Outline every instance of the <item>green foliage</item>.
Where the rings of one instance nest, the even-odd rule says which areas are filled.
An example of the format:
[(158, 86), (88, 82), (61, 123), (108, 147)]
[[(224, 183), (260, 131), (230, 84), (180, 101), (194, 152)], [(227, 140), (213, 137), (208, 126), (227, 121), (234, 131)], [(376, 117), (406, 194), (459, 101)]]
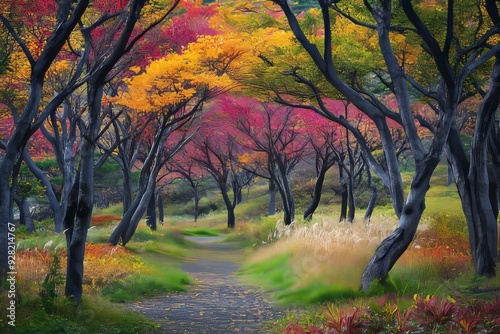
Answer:
[(65, 282), (65, 278), (60, 265), (60, 261), (57, 255), (54, 252), (52, 259), (49, 270), (44, 279), (42, 283), (42, 288), (39, 294), (41, 298), (43, 307), (44, 307), (47, 313), (53, 313), (55, 308), (54, 304), (56, 299), (58, 296), (58, 290), (61, 285)]
[(42, 185), (41, 181), (38, 180), (33, 178), (34, 179), (31, 178), (24, 180), (23, 179), (19, 179), (17, 183), (17, 189), (18, 193), (21, 198), (25, 198), (29, 197), (34, 196), (41, 198), (43, 198), (43, 197), (45, 193), (45, 186)]

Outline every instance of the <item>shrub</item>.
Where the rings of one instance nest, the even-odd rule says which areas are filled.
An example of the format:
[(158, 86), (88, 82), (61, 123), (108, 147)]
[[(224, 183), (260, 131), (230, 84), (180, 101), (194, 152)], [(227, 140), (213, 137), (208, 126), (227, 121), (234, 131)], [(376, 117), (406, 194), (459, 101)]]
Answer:
[(49, 270), (44, 279), (42, 283), (42, 288), (39, 294), (46, 312), (50, 313), (54, 313), (54, 303), (59, 294), (58, 293), (58, 289), (65, 281), (65, 277), (62, 272), (59, 258), (56, 254), (52, 254), (52, 261), (50, 265)]

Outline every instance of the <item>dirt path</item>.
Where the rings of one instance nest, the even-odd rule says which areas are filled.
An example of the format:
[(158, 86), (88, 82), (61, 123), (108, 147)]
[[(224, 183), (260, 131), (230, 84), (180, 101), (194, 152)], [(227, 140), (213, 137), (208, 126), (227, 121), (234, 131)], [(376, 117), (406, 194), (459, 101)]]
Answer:
[(235, 333), (265, 333), (264, 324), (278, 318), (282, 315), (281, 311), (271, 304), (267, 296), (259, 292), (257, 287), (245, 286), (236, 274), (244, 257), (244, 251), (240, 249), (238, 243), (220, 243), (221, 237), (189, 237), (188, 239), (198, 245), (183, 265), (183, 269), (193, 278), (194, 283), (188, 287), (188, 291), (170, 294), (156, 297), (130, 305), (130, 309), (140, 312), (160, 325), (159, 333), (188, 333), (197, 334), (208, 333), (212, 334)]

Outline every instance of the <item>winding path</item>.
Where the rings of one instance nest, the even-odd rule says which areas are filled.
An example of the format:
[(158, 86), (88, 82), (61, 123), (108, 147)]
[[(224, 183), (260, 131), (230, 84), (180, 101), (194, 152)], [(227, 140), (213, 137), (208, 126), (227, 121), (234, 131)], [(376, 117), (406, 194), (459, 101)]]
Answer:
[(265, 333), (265, 324), (282, 316), (282, 311), (273, 305), (265, 294), (259, 292), (258, 288), (246, 285), (241, 280), (236, 274), (244, 257), (244, 251), (240, 248), (238, 243), (220, 243), (221, 237), (187, 237), (198, 246), (183, 264), (183, 270), (189, 274), (194, 281), (188, 288), (188, 292), (181, 292), (155, 297), (129, 305), (130, 309), (140, 312), (160, 325), (159, 333), (221, 334), (226, 333)]

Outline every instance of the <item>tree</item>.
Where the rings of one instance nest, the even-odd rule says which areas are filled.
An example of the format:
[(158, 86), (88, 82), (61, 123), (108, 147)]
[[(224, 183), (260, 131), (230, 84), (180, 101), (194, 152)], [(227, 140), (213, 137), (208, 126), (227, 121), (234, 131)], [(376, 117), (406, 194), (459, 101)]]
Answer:
[(175, 159), (171, 159), (166, 166), (168, 172), (174, 175), (178, 174), (180, 179), (187, 181), (192, 191), (194, 203), (193, 211), (194, 221), (197, 222), (199, 215), (199, 202), (201, 198), (200, 186), (207, 177), (207, 170), (203, 168), (192, 158), (195, 154), (196, 148), (192, 141), (184, 146), (181, 151), (177, 154)]
[[(394, 6), (391, 1), (364, 2), (364, 18), (358, 19), (339, 7), (339, 3), (328, 1), (319, 1), (324, 27), (323, 54), (306, 34), (286, 1), (274, 1), (282, 9), (295, 36), (310, 56), (328, 83), (334, 87), (375, 123), (384, 148), (385, 158), (390, 177), (389, 183), (394, 202), (402, 202), (403, 196), (395, 148), (385, 119), (391, 119), (402, 125), (412, 151), (416, 170), (404, 205), (394, 205), (400, 217), (398, 227), (379, 247), (363, 273), (362, 286), (365, 291), (375, 279), (385, 280), (389, 271), (414, 237), (420, 218), (425, 207), (425, 195), (429, 187), (430, 178), (446, 145), (451, 157), (456, 156), (456, 151), (452, 153), (455, 144), (461, 142), (453, 134), (453, 123), (458, 105), (465, 98), (465, 82), (475, 70), (483, 66), (491, 72), (490, 85), (481, 103), (476, 124), (475, 144), (485, 144), (486, 123), (498, 106), (498, 61), (493, 65), (489, 60), (498, 56), (499, 46), (488, 47), (487, 42), (491, 36), (498, 33), (498, 9), (495, 1), (486, 1), (485, 7), (476, 7), (487, 12), (492, 24), (483, 28), (486, 32), (476, 35), (468, 47), (452, 48), (452, 41), (461, 37), (454, 31), (465, 31), (458, 28), (460, 24), (470, 24), (470, 21), (460, 20), (454, 13), (454, 1), (449, 1), (445, 10), (446, 31), (435, 29), (444, 36), (443, 43), (438, 42), (436, 31), (432, 31), (415, 9), (410, 1), (401, 1), (401, 8)], [(383, 76), (377, 76), (394, 94), (398, 103), (397, 113), (381, 103), (374, 94), (354, 80), (341, 77), (338, 64), (332, 52), (335, 45), (331, 43), (337, 31), (332, 19), (333, 12), (375, 33), (385, 73), (389, 81)], [(484, 169), (486, 156), (484, 146), (476, 152), (473, 148), (468, 181), (482, 190), (480, 195), (475, 191), (471, 191), (471, 207), (485, 209), (474, 213), (476, 221), (468, 224), (476, 243), (471, 245), (476, 270), (479, 275), (494, 275), (494, 256), (491, 251), (496, 247), (496, 236), (491, 206), (485, 181), (488, 179)], [(425, 149), (417, 129), (417, 124), (413, 113), (408, 82), (423, 95), (436, 101), (434, 105), (440, 123), (435, 127), (430, 147)], [(404, 50), (398, 48), (397, 38), (404, 39), (403, 32), (416, 38), (424, 47), (425, 53), (420, 53), (436, 71), (428, 84), (438, 87), (438, 94), (428, 92), (425, 81), (419, 84), (417, 80), (422, 78), (412, 74), (412, 64), (405, 63)], [(321, 99), (317, 88), (308, 80), (294, 71), (294, 77), (314, 91), (323, 114), (333, 120), (342, 123), (321, 107)], [(405, 14), (401, 22), (394, 22), (397, 14)], [(384, 175), (375, 168), (376, 172), (384, 179)], [(372, 168), (377, 166), (368, 161)]]
[(61, 1), (51, 22), (55, 22), (47, 40), (43, 40), (42, 45), (38, 45), (31, 51), (21, 36), (17, 34), (13, 26), (5, 15), (0, 14), (0, 18), (5, 28), (16, 41), (28, 61), (30, 70), (30, 89), (28, 97), (11, 136), (4, 149), (5, 153), (0, 163), (0, 250), (2, 255), (0, 261), (0, 271), (2, 276), (10, 269), (7, 261), (8, 237), (8, 225), (13, 223), (10, 219), (9, 214), (11, 202), (11, 190), (9, 186), (9, 179), (16, 177), (14, 167), (21, 151), (25, 146), (29, 138), (48, 114), (62, 102), (67, 95), (81, 83), (76, 83), (80, 73), (76, 71), (74, 75), (64, 89), (53, 97), (42, 112), (39, 112), (44, 86), (44, 79), (47, 71), (65, 44), (87, 8), (89, 1), (80, 0), (73, 7), (70, 1)]
[(304, 135), (305, 129), (304, 124), (294, 111), (295, 109), (260, 103), (249, 98), (230, 99), (226, 98), (221, 101), (221, 108), (227, 116), (232, 127), (238, 130), (240, 145), (254, 151), (264, 154), (266, 158), (266, 168), (267, 175), (258, 175), (270, 179), (277, 187), (282, 199), (285, 225), (289, 225), (294, 221), (295, 213), (295, 207), (289, 177), (290, 173), (306, 152), (307, 141)]
[[(71, 296), (76, 303), (80, 302), (82, 293), (83, 263), (86, 238), (91, 219), (93, 204), (94, 168), (94, 152), (100, 133), (102, 100), (106, 86), (116, 75), (115, 71), (123, 70), (122, 59), (145, 34), (167, 18), (177, 5), (179, 1), (174, 1), (166, 10), (155, 14), (152, 23), (147, 15), (142, 28), (137, 26), (146, 4), (145, 0), (133, 0), (122, 8), (118, 8), (117, 14), (110, 17), (117, 19), (111, 25), (111, 29), (101, 43), (95, 44), (94, 57), (90, 61), (89, 66), (91, 75), (87, 83), (87, 101), (88, 105), (87, 122), (84, 129), (81, 133), (82, 141), (79, 148), (80, 158), (80, 164), (78, 174), (78, 181), (73, 189), (73, 200), (67, 213), (65, 220), (68, 256), (66, 284), (66, 296)], [(86, 41), (92, 40), (92, 30), (100, 25), (92, 25), (86, 33)], [(114, 41), (110, 44), (106, 42)], [(108, 17), (103, 20), (107, 21)]]
[(227, 212), (227, 224), (228, 228), (234, 228), (236, 220), (234, 211), (234, 207), (228, 193), (230, 174), (231, 176), (231, 160), (234, 155), (234, 150), (236, 150), (236, 144), (226, 129), (220, 127), (220, 124), (209, 117), (210, 115), (206, 115), (198, 135), (194, 138), (193, 143), (195, 149), (192, 153), (191, 159), (197, 162), (199, 166), (207, 170), (219, 187)]

